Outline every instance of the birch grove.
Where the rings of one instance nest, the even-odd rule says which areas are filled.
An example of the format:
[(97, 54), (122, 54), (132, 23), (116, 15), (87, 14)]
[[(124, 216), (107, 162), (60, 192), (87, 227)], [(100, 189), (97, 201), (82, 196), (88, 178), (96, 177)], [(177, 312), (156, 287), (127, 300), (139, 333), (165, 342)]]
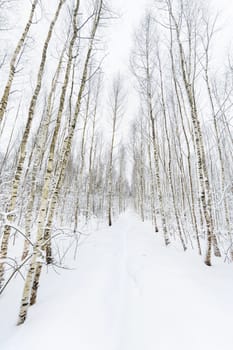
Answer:
[[(220, 74), (215, 74), (212, 56), (216, 39), (217, 18), (198, 0), (167, 0), (153, 1), (153, 5), (145, 11), (140, 24), (135, 28), (129, 60), (125, 64), (128, 72), (112, 76), (107, 74), (107, 29), (118, 19), (107, 0), (97, 0), (85, 2), (81, 0), (57, 0), (50, 4), (36, 0), (29, 3), (27, 16), (20, 25), (12, 48), (3, 48), (0, 57), (0, 72), (2, 76), (0, 92), (0, 295), (8, 292), (8, 287), (16, 279), (21, 279), (22, 293), (17, 325), (23, 324), (27, 317), (30, 305), (34, 305), (39, 297), (39, 287), (44, 270), (69, 268), (65, 263), (67, 255), (71, 252), (74, 259), (78, 256), (78, 247), (85, 234), (82, 229), (97, 220), (98, 224), (112, 226), (119, 215), (129, 207), (135, 210), (143, 221), (152, 222), (155, 237), (161, 235), (165, 247), (177, 241), (183, 251), (193, 248), (207, 266), (212, 266), (213, 257), (222, 258), (230, 264), (233, 260), (233, 193), (232, 178), (233, 144), (231, 116), (233, 109), (233, 65), (230, 58)], [(36, 31), (43, 26), (44, 30), (40, 37)], [(8, 10), (13, 17), (13, 5)], [(132, 92), (134, 101), (129, 100)], [(0, 1), (0, 9), (5, 3)], [(0, 36), (2, 23), (0, 18)]]
[[(215, 106), (210, 76), (210, 49), (216, 23), (216, 19), (208, 15), (205, 8), (197, 1), (191, 4), (187, 1), (159, 1), (157, 10), (163, 14), (164, 24), (160, 22), (157, 14), (152, 12), (146, 15), (141, 27), (136, 35), (135, 46), (132, 55), (131, 64), (138, 82), (138, 88), (144, 113), (157, 116), (148, 118), (152, 123), (152, 137), (147, 136), (155, 151), (155, 170), (152, 169), (151, 182), (155, 176), (157, 181), (158, 200), (160, 204), (161, 218), (165, 229), (165, 219), (176, 225), (176, 230), (184, 250), (195, 240), (199, 254), (203, 254), (200, 239), (205, 236), (206, 242), (205, 264), (211, 265), (212, 251), (217, 257), (221, 256), (220, 245), (228, 244), (227, 259), (231, 260), (232, 248), (232, 233), (230, 228), (229, 209), (231, 205), (230, 193), (226, 194), (225, 189), (228, 185), (225, 178), (226, 163), (222, 159), (226, 157), (228, 147), (222, 148), (218, 130), (224, 130), (224, 126), (219, 124), (221, 119), (216, 116), (221, 114)], [(218, 222), (219, 210), (216, 206), (216, 192), (224, 193), (221, 201), (224, 215), (221, 219), (221, 229)], [(218, 156), (219, 172), (218, 176), (220, 187), (216, 181), (215, 171), (211, 169), (212, 156)], [(214, 144), (210, 144), (208, 133), (212, 133), (212, 125), (208, 123), (206, 115), (211, 115), (213, 119)], [(203, 107), (199, 96), (201, 92), (209, 102), (209, 109)], [(151, 168), (151, 157), (146, 164)], [(154, 217), (153, 203), (150, 216)], [(161, 189), (164, 185), (166, 191), (162, 194)], [(157, 147), (163, 143), (163, 150)], [(232, 172), (228, 172), (229, 180)], [(162, 208), (169, 209), (169, 213)], [(190, 236), (190, 227), (193, 231)], [(168, 184), (170, 191), (166, 189)], [(222, 101), (223, 105), (228, 102)], [(167, 83), (170, 82), (169, 89)]]

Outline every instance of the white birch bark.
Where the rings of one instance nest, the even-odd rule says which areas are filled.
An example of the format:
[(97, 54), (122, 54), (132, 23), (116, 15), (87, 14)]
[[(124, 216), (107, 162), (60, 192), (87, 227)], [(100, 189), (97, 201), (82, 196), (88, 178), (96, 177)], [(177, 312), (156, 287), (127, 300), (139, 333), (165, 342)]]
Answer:
[(12, 84), (15, 76), (16, 64), (19, 57), (19, 55), (23, 47), (29, 31), (32, 24), (33, 19), (37, 4), (38, 4), (39, 0), (34, 0), (32, 4), (32, 5), (29, 18), (27, 23), (21, 36), (16, 47), (10, 62), (10, 69), (8, 79), (1, 99), (0, 104), (0, 125), (7, 107), (10, 93)]

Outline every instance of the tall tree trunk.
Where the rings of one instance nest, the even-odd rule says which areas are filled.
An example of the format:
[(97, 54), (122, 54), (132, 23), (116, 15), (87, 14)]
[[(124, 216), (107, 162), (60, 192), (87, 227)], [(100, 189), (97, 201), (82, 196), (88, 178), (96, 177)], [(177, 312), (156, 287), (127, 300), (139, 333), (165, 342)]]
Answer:
[[(48, 47), (53, 33), (54, 28), (60, 13), (62, 7), (66, 0), (60, 0), (54, 17), (50, 25), (49, 29), (43, 48), (42, 56), (38, 73), (36, 86), (30, 103), (28, 117), (25, 129), (21, 143), (20, 148), (17, 165), (16, 172), (13, 181), (11, 196), (7, 208), (7, 212), (12, 212), (15, 210), (16, 202), (18, 194), (21, 177), (22, 175), (26, 157), (26, 149), (27, 145), (32, 122), (35, 112), (37, 101), (41, 88), (42, 82), (47, 56)], [(0, 257), (3, 262), (0, 263), (0, 287), (4, 279), (4, 260), (7, 256), (10, 233), (10, 226), (6, 225), (4, 230), (2, 239)], [(9, 221), (13, 221), (13, 217), (11, 214), (9, 217)]]
[(30, 14), (29, 19), (19, 40), (12, 57), (10, 63), (10, 70), (7, 82), (0, 103), (0, 125), (7, 107), (10, 93), (12, 84), (15, 76), (16, 70), (17, 59), (19, 58), (19, 55), (23, 47), (29, 31), (32, 24), (33, 19), (37, 4), (38, 4), (39, 0), (34, 0), (32, 4), (31, 10)]

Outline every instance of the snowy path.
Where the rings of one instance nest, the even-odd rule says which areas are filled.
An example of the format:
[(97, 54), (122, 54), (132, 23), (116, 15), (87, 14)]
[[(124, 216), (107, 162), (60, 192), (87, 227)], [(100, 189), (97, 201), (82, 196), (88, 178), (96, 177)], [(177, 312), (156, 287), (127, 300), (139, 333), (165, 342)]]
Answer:
[[(53, 283), (46, 281), (48, 276), (44, 274), (37, 306), (31, 308), (28, 320), (23, 327), (9, 327), (15, 320), (15, 307), (9, 298), (0, 301), (0, 311), (5, 307), (5, 322), (0, 314), (0, 350), (59, 350), (63, 349), (92, 350), (168, 350), (172, 349), (187, 350), (232, 350), (233, 318), (233, 267), (219, 262), (212, 268), (206, 267), (195, 253), (184, 253), (179, 249), (174, 247), (164, 248), (162, 239), (156, 238), (150, 223), (141, 223), (133, 213), (129, 212), (120, 218), (114, 226), (94, 233), (80, 248), (75, 271), (63, 271), (61, 276), (53, 275)], [(14, 291), (8, 294), (13, 298)]]

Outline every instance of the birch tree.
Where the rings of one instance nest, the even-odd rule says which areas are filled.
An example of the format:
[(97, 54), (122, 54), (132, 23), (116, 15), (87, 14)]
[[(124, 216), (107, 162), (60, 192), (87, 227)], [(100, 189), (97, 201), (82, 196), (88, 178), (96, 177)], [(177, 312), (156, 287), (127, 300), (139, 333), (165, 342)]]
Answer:
[(107, 208), (108, 225), (112, 227), (113, 193), (113, 170), (114, 152), (114, 148), (116, 140), (117, 123), (118, 123), (123, 114), (124, 102), (124, 97), (123, 83), (119, 75), (113, 82), (112, 90), (110, 98), (110, 115), (112, 127), (111, 136), (111, 141), (109, 154), (108, 173), (107, 177), (108, 179), (108, 210)]
[[(0, 103), (0, 126), (2, 121), (2, 120), (7, 107), (10, 93), (12, 85), (16, 72), (16, 66), (18, 62), (19, 57), (26, 40), (28, 33), (33, 22), (33, 19), (36, 9), (39, 0), (33, 0), (32, 5), (28, 21), (27, 22), (22, 34), (18, 42), (11, 59), (10, 64), (10, 68), (8, 77)], [(2, 1), (2, 5), (4, 4)]]

